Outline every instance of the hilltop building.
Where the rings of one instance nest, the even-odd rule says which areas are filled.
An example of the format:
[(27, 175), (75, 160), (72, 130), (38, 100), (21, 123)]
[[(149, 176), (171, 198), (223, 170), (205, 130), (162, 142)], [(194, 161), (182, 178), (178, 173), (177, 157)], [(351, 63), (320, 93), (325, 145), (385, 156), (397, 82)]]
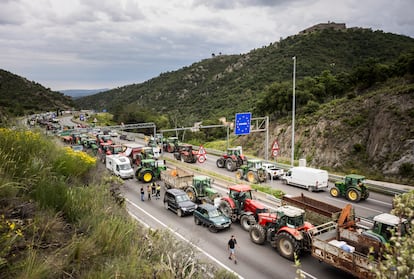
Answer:
[(307, 34), (308, 34), (313, 32), (327, 29), (338, 30), (346, 30), (346, 24), (344, 23), (337, 23), (328, 21), (328, 23), (320, 23), (308, 28), (298, 33), (302, 35)]

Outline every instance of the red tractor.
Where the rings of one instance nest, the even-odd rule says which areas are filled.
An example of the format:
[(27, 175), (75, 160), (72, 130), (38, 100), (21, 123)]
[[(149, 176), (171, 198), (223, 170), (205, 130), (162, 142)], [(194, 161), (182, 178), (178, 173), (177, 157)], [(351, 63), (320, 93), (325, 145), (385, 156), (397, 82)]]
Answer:
[(192, 145), (188, 144), (182, 144), (178, 146), (178, 151), (176, 152), (174, 152), (174, 157), (176, 160), (180, 160), (181, 162), (194, 163), (197, 161), (198, 157), (198, 150), (194, 150)]
[(240, 146), (236, 148), (229, 148), (227, 149), (227, 153), (222, 155), (221, 157), (217, 159), (216, 164), (218, 168), (224, 168), (224, 167), (229, 171), (234, 171), (239, 168), (244, 164), (247, 162), (247, 158), (242, 154), (242, 150)]
[(229, 187), (229, 195), (221, 198), (218, 208), (228, 217), (231, 218), (232, 222), (239, 220), (241, 225), (244, 230), (249, 231), (250, 227), (256, 223), (257, 217), (259, 213), (268, 212), (264, 205), (257, 201), (258, 200), (253, 200), (252, 191), (251, 187), (248, 185), (237, 184)]
[(270, 242), (272, 246), (276, 248), (279, 254), (283, 257), (292, 261), (294, 260), (295, 254), (298, 255), (303, 251), (309, 251), (311, 248), (311, 237), (308, 231), (314, 227), (312, 224), (304, 221), (304, 210), (287, 205), (278, 208), (276, 212), (258, 213), (258, 223), (252, 226), (249, 231), (251, 240), (257, 244), (262, 244), (266, 241)]

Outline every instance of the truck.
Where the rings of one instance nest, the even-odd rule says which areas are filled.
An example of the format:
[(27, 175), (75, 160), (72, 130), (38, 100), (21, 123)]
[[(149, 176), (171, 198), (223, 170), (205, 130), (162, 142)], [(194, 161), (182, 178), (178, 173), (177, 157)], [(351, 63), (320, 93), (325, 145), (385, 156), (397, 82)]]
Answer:
[(318, 169), (306, 167), (292, 167), (286, 174), (280, 178), (285, 184), (295, 186), (301, 187), (306, 189), (309, 191), (316, 191), (323, 190), (328, 188), (328, 180), (329, 176), (327, 171), (325, 170)]
[(282, 168), (277, 167), (275, 164), (269, 163), (263, 163), (262, 166), (265, 170), (269, 180), (275, 179), (279, 179), (280, 177), (284, 175), (284, 169)]
[(134, 176), (134, 171), (131, 166), (129, 159), (127, 157), (119, 155), (106, 155), (106, 167), (112, 174), (117, 176), (123, 179), (133, 178)]
[(212, 186), (213, 181), (210, 177), (202, 175), (195, 175), (177, 167), (176, 169), (171, 169), (165, 170), (161, 172), (161, 179), (164, 183), (164, 186), (168, 189), (174, 188), (177, 189), (181, 189), (185, 191), (190, 199), (192, 201), (196, 203), (209, 203), (213, 204), (215, 199), (220, 197), (217, 190), (213, 189)]

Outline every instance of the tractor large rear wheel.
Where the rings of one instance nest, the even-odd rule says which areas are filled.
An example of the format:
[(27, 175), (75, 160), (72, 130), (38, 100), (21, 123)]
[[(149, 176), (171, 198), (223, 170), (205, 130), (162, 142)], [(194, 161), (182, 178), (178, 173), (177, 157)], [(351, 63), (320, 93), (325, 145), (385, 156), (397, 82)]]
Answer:
[(237, 179), (241, 180), (243, 177), (243, 170), (242, 169), (238, 169), (235, 174), (236, 179)]
[(346, 193), (346, 198), (351, 201), (356, 202), (360, 201), (361, 197), (361, 195), (360, 191), (354, 188), (349, 188)]
[(257, 172), (252, 171), (248, 171), (247, 176), (246, 174), (247, 180), (248, 182), (253, 183), (257, 183), (258, 181)]
[(190, 187), (185, 190), (187, 195), (192, 202), (196, 203), (197, 199), (197, 196), (194, 189)]
[(252, 226), (256, 224), (256, 222), (255, 218), (251, 215), (243, 215), (240, 219), (240, 223), (242, 228), (246, 231), (249, 231), (251, 227)]
[(293, 236), (286, 232), (282, 232), (277, 236), (276, 241), (276, 248), (279, 254), (283, 257), (292, 261), (294, 261), (294, 255), (296, 254), (298, 255), (300, 251), (300, 246)]
[(142, 177), (143, 182), (148, 183), (152, 181), (153, 179), (153, 175), (151, 171), (146, 171), (142, 174), (141, 178)]
[(223, 158), (219, 158), (218, 160), (217, 158), (216, 165), (218, 168), (224, 168), (225, 164), (225, 160)]
[(234, 171), (236, 166), (236, 163), (230, 158), (226, 160), (225, 165), (226, 169), (229, 171)]
[(261, 225), (257, 224), (251, 227), (249, 232), (251, 240), (256, 244), (264, 244), (265, 240), (265, 235), (266, 233), (264, 229)]
[(338, 197), (340, 194), (340, 190), (335, 186), (331, 188), (330, 191), (330, 195), (333, 197)]

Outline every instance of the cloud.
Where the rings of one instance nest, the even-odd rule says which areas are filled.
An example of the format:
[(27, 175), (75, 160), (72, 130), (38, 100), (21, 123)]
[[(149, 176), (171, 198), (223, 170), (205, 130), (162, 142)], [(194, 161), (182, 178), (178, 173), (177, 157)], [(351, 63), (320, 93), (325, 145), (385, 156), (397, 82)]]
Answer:
[(349, 0), (338, 1), (318, 0), (225, 0), (171, 0), (167, 1), (111, 0), (2, 0), (0, 6), (0, 59), (2, 68), (36, 81), (54, 89), (109, 87), (141, 82), (158, 75), (163, 72), (175, 70), (211, 56), (211, 53), (235, 54), (244, 53), (294, 34), (317, 23), (330, 21), (346, 23), (348, 27), (357, 26), (413, 36), (414, 19), (411, 14), (414, 7), (414, 2), (410, 0), (399, 0), (390, 2), (385, 0), (369, 0), (365, 1)]

